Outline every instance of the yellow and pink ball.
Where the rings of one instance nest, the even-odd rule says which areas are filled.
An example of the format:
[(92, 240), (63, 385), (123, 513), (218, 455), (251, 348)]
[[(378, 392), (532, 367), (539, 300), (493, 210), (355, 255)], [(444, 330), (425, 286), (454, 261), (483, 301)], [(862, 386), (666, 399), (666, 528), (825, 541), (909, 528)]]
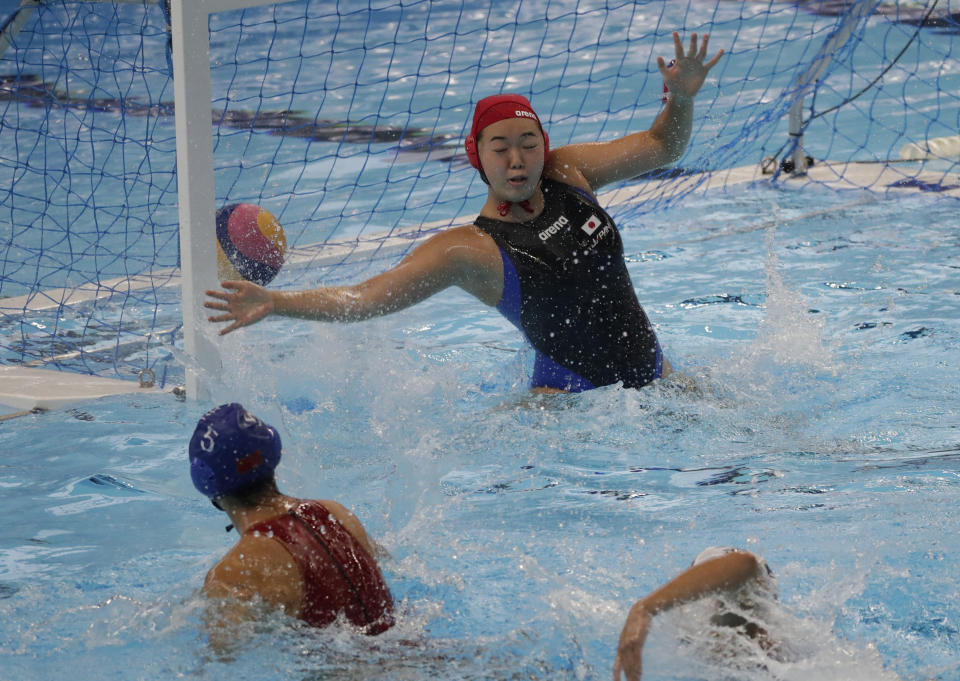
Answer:
[(220, 281), (243, 279), (262, 285), (268, 284), (277, 274), (283, 265), (287, 247), (286, 238), (281, 225), (272, 214), (259, 206), (247, 203), (238, 203), (221, 207), (216, 214), (216, 222), (218, 274)]

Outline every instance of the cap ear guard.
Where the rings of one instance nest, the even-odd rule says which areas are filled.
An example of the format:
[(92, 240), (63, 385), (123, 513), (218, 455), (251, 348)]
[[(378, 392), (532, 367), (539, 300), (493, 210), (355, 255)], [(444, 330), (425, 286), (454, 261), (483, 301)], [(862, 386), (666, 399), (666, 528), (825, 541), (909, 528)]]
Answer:
[(482, 170), (479, 159), (479, 155), (477, 149), (477, 142), (474, 135), (470, 134), (465, 140), (465, 148), (467, 157), (471, 165), (478, 170)]
[(215, 491), (215, 474), (207, 463), (199, 459), (193, 458), (190, 463), (190, 468), (191, 478), (196, 489), (202, 493), (208, 496)]

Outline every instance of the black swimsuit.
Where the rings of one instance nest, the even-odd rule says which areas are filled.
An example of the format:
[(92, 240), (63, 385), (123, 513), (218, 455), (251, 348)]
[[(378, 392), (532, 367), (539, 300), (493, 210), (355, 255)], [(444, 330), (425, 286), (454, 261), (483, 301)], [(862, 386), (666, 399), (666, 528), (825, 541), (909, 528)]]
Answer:
[(541, 186), (545, 202), (544, 211), (535, 219), (519, 224), (478, 217), (474, 224), (494, 239), (501, 251), (504, 269), (504, 289), (497, 309), (523, 332), (537, 352), (532, 387), (551, 387), (576, 392), (623, 381), (625, 387), (639, 388), (662, 375), (662, 352), (655, 333), (636, 296), (626, 266), (621, 238), (613, 220), (585, 191), (545, 178)]

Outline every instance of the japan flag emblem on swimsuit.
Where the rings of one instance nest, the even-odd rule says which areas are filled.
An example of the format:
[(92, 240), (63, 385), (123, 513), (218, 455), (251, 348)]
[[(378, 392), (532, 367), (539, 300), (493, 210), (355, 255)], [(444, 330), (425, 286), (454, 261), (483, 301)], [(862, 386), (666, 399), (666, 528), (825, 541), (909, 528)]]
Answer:
[(580, 227), (588, 236), (592, 236), (593, 234), (602, 224), (601, 220), (594, 215), (592, 213), (589, 219)]

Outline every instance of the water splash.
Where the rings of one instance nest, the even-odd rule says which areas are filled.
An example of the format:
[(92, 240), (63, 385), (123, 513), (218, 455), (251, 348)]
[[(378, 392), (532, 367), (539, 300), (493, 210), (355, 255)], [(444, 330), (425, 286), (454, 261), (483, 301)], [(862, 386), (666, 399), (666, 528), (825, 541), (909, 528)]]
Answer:
[[(744, 360), (746, 364), (758, 367), (769, 361), (781, 366), (812, 369), (816, 371), (835, 371), (836, 367), (830, 351), (825, 347), (822, 336), (826, 320), (817, 311), (812, 309), (800, 293), (789, 286), (781, 273), (782, 268), (775, 249), (776, 225), (765, 230), (766, 255), (764, 267), (767, 293), (764, 317), (760, 324), (757, 335), (747, 348)], [(779, 212), (775, 206), (775, 211), (779, 223)]]

